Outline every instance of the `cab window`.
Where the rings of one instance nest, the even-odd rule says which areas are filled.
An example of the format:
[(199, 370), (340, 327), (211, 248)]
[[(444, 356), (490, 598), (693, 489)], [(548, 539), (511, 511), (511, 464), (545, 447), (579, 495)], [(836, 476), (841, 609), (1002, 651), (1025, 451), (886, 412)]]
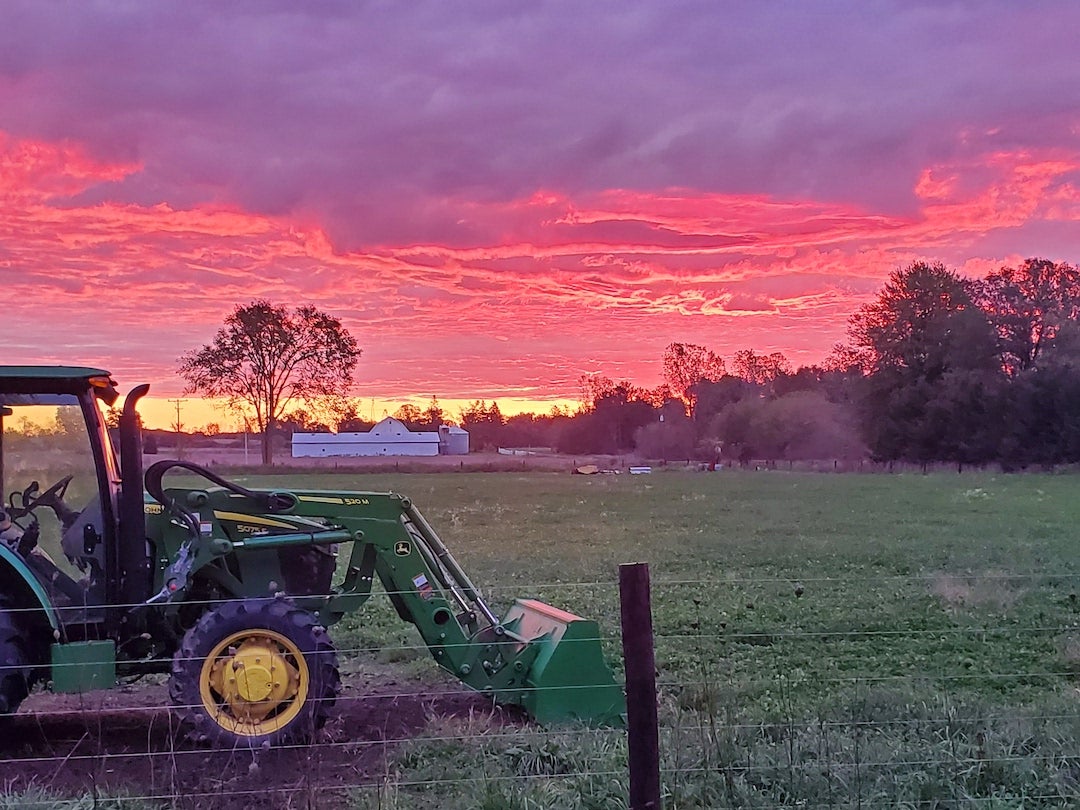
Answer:
[(78, 398), (73, 395), (6, 395), (0, 405), (2, 436), (0, 447), (0, 481), (3, 487), (3, 503), (0, 518), (0, 541), (27, 560), (38, 573), (58, 571), (87, 589), (102, 577), (103, 555), (101, 543), (103, 520), (94, 455)]

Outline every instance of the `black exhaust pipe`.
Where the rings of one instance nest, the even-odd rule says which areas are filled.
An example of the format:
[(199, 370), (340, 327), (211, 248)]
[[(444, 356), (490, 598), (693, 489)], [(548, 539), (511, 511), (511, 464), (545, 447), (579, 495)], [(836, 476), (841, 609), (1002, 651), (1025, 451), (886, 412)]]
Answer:
[(119, 599), (122, 604), (137, 605), (147, 598), (152, 585), (146, 539), (143, 485), (142, 433), (136, 406), (138, 402), (149, 390), (149, 384), (142, 384), (131, 390), (126, 397), (120, 419), (120, 460), (122, 480), (120, 493), (118, 553), (119, 559)]

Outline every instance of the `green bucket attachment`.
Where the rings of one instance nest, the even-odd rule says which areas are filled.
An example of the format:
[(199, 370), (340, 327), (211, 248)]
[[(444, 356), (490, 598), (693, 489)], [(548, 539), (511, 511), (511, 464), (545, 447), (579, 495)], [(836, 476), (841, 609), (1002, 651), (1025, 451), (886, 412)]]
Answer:
[(541, 724), (553, 724), (572, 721), (620, 726), (625, 723), (625, 697), (603, 657), (598, 624), (534, 599), (517, 599), (504, 618), (502, 626), (523, 639), (523, 648), (539, 648), (525, 679), (525, 688), (522, 692), (521, 705)]

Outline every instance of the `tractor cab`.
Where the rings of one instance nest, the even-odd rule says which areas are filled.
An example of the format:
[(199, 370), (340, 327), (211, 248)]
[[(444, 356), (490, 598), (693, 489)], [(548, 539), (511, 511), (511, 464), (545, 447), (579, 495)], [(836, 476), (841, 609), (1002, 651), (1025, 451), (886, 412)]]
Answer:
[[(121, 557), (121, 517), (124, 507), (121, 470), (103, 410), (118, 399), (116, 384), (105, 370), (79, 367), (0, 367), (0, 559), (0, 577), (6, 593), (14, 589), (41, 591), (38, 601), (50, 608), (55, 630), (67, 639), (104, 637), (120, 619), (104, 608), (124, 602), (123, 582), (128, 566)], [(146, 557), (142, 519), (141, 460), (138, 453), (127, 452), (136, 458), (132, 465), (139, 496), (139, 531), (138, 556)], [(148, 582), (138, 589), (128, 588), (128, 598), (145, 598)], [(138, 446), (137, 429), (126, 438)]]

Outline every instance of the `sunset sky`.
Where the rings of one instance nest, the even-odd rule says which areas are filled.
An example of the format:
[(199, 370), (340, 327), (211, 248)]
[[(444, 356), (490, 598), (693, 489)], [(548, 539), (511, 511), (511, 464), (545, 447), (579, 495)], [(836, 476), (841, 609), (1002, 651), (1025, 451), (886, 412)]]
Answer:
[[(702, 344), (728, 358), (740, 348), (784, 352), (795, 365), (820, 361), (845, 334), (847, 316), (877, 293), (889, 272), (916, 259), (940, 260), (970, 276), (1032, 256), (1080, 261), (1080, 4), (1069, 2), (402, 2), (6, 2), (0, 8), (0, 343), (3, 363), (73, 363), (106, 367), (127, 387), (150, 381), (149, 423), (164, 426), (184, 383), (176, 374), (178, 356), (209, 341), (233, 307), (261, 297), (286, 305), (312, 304), (339, 317), (363, 348), (354, 393), (376, 417), (404, 402), (497, 400), (506, 413), (577, 399), (579, 376), (593, 371), (651, 386), (660, 382), (663, 350), (672, 340)], [(189, 400), (184, 422), (228, 421)]]

